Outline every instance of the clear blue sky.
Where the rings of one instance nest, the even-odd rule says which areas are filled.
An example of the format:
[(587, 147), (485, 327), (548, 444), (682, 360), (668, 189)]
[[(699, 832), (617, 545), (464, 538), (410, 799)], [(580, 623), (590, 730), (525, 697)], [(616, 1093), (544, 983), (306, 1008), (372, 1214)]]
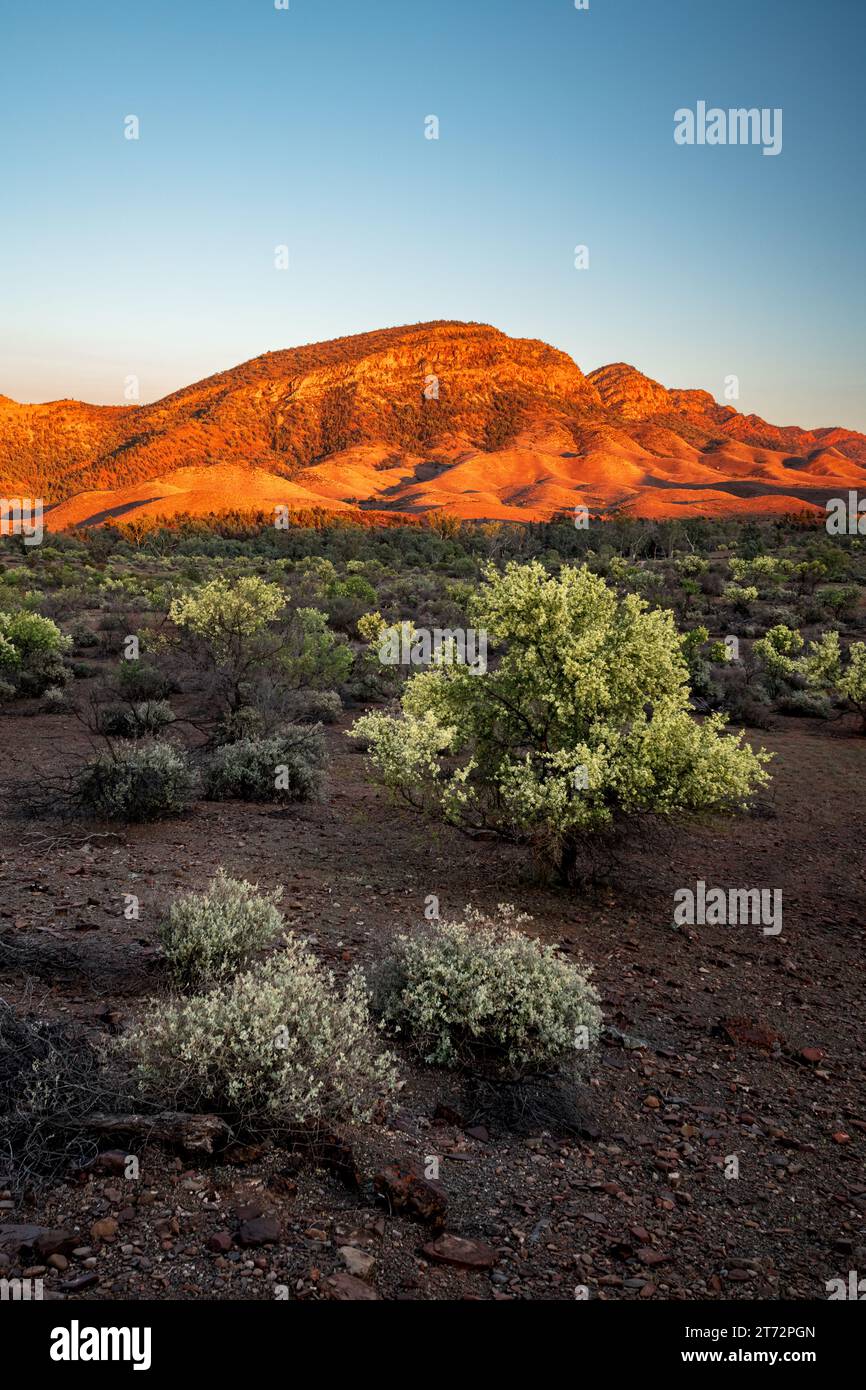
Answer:
[[(25, 401), (71, 396), (102, 402), (122, 402), (124, 378), (136, 374), (146, 401), (262, 352), (382, 326), (443, 317), (487, 321), (512, 334), (542, 338), (569, 352), (584, 369), (624, 359), (670, 386), (701, 386), (721, 398), (726, 375), (740, 377), (740, 407), (779, 423), (866, 425), (866, 188), (864, 184), (866, 3), (851, 0), (591, 0), (588, 13), (563, 0), (295, 0), (285, 13), (269, 0), (23, 1), (2, 11), (0, 109), (0, 392)], [(674, 110), (702, 100), (717, 106), (783, 108), (783, 150), (775, 159), (752, 147), (678, 147), (673, 140)], [(134, 113), (142, 124), (138, 142), (124, 140), (123, 120)], [(590, 270), (574, 270), (573, 247), (590, 246)], [(290, 246), (290, 270), (274, 270), (274, 246)], [(440, 140), (424, 139), (424, 118), (440, 119)]]

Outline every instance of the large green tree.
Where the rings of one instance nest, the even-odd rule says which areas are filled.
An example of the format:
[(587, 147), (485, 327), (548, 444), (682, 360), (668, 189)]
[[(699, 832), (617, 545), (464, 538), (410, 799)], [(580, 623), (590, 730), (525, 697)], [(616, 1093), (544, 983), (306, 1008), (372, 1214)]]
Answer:
[(768, 753), (752, 750), (740, 735), (726, 735), (720, 714), (698, 722), (691, 712), (687, 664), (672, 615), (631, 594), (622, 598), (586, 568), (563, 567), (556, 578), (535, 562), (508, 564), (503, 574), (491, 565), (470, 603), (471, 622), (486, 632), (492, 657), (484, 675), (448, 659), (411, 677), (403, 690), (401, 714), (371, 713), (356, 721), (352, 733), (369, 741), (372, 759), (386, 783), (416, 806), (434, 810), (461, 828), (492, 829), (504, 837), (533, 844), (571, 882), (581, 875), (583, 850), (594, 837), (641, 813), (669, 814), (743, 808), (754, 790), (768, 780)]

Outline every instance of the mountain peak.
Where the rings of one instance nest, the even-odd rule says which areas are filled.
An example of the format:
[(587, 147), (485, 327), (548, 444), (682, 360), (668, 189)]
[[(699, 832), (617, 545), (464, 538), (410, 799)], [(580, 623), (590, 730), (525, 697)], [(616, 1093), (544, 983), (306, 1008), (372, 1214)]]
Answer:
[(816, 509), (830, 492), (866, 481), (866, 438), (849, 431), (780, 430), (716, 403), (708, 392), (669, 390), (627, 363), (612, 363), (585, 375), (569, 355), (539, 340), (510, 337), (489, 324), (443, 320), (394, 327), (267, 353), (145, 405), (100, 407), (69, 401), (27, 407), (0, 397), (0, 496), (12, 481), (55, 505), (51, 525), (93, 524), (116, 517), (246, 509), (270, 511), (277, 505), (417, 513), (438, 509), (466, 518), (543, 519), (582, 503), (601, 513), (624, 509), (646, 516)]
[(588, 374), (588, 380), (596, 387), (606, 408), (627, 421), (645, 420), (650, 417), (670, 410), (668, 391), (659, 383), (629, 364), (620, 362), (601, 367)]

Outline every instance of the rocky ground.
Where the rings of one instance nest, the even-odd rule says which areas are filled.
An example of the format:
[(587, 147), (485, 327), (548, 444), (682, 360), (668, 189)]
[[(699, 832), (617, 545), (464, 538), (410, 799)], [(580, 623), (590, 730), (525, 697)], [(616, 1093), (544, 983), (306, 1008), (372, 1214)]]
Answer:
[[(426, 896), (437, 894), (443, 915), (510, 900), (532, 915), (537, 933), (594, 967), (608, 1028), (570, 1123), (542, 1110), (543, 1096), (522, 1096), (523, 1111), (446, 1073), (403, 1066), (407, 1081), (396, 1116), (310, 1154), (238, 1145), (219, 1154), (141, 1146), (138, 1178), (126, 1176), (126, 1149), (106, 1139), (97, 1162), (36, 1194), (0, 1190), (0, 1275), (42, 1278), (46, 1296), (74, 1299), (707, 1299), (823, 1299), (826, 1281), (866, 1267), (866, 1111), (862, 1046), (864, 913), (863, 794), (866, 742), (836, 727), (791, 720), (760, 740), (777, 753), (772, 786), (755, 813), (739, 820), (685, 827), (662, 852), (634, 849), (625, 874), (608, 889), (568, 893), (538, 884), (521, 852), (439, 829), (390, 804), (341, 728), (329, 731), (333, 765), (327, 802), (288, 810), (202, 803), (187, 819), (105, 835), (90, 828), (17, 819), (17, 791), (38, 770), (67, 759), (84, 737), (68, 717), (5, 717), (5, 783), (0, 826), (0, 999), (99, 1036), (115, 1031), (163, 984), (155, 933), (161, 912), (177, 892), (204, 885), (218, 866), (268, 887), (283, 884), (286, 918), (337, 972), (373, 960), (393, 932), (420, 919)], [(751, 927), (673, 927), (673, 893), (699, 880), (709, 885), (782, 888), (785, 926), (777, 937)], [(124, 919), (125, 893), (140, 897), (140, 920)]]

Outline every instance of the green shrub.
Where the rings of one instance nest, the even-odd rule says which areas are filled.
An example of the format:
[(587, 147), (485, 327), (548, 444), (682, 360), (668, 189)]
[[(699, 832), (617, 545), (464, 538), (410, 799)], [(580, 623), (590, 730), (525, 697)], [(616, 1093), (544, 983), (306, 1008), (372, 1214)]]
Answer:
[(784, 715), (811, 717), (823, 719), (829, 719), (832, 715), (832, 706), (827, 696), (817, 691), (800, 689), (793, 691), (781, 697), (777, 704), (778, 710)]
[(598, 1040), (601, 1018), (597, 992), (579, 969), (559, 956), (554, 948), (529, 937), (520, 930), (531, 919), (515, 914), (514, 908), (501, 904), (494, 919), (468, 907), (463, 922), (442, 922), (427, 926), (415, 935), (398, 937), (393, 951), (373, 978), (373, 1005), (388, 1030), (404, 1039), (425, 1062), (450, 1067), (484, 1065), (514, 1077), (536, 1074), (568, 1062), (577, 1063)]
[(79, 649), (99, 647), (99, 638), (96, 632), (83, 620), (79, 620), (72, 627), (72, 636), (74, 647)]
[(376, 603), (376, 591), (366, 578), (357, 574), (347, 576), (346, 580), (336, 580), (327, 586), (324, 599), (328, 619), (332, 627), (347, 634), (352, 635), (359, 617)]
[(754, 655), (760, 660), (764, 669), (766, 682), (772, 694), (779, 693), (784, 687), (785, 683), (797, 669), (796, 656), (803, 646), (803, 639), (798, 630), (789, 628), (783, 624), (777, 624), (769, 629), (763, 637), (755, 641), (753, 648)]
[(148, 700), (129, 705), (117, 704), (111, 705), (102, 710), (99, 717), (99, 731), (105, 734), (135, 739), (158, 733), (174, 721), (175, 717), (168, 703), (163, 700)]
[(855, 615), (859, 607), (860, 599), (860, 589), (855, 586), (821, 588), (817, 591), (816, 600), (837, 619), (850, 619)]
[(866, 643), (859, 641), (851, 643), (846, 653), (842, 651), (838, 631), (825, 631), (818, 640), (812, 642), (804, 656), (797, 664), (797, 669), (811, 688), (840, 698), (860, 716), (862, 730), (866, 735)]
[(733, 723), (767, 730), (773, 727), (771, 699), (764, 685), (757, 681), (749, 683), (741, 665), (732, 663), (728, 666), (720, 666), (716, 673), (715, 685), (718, 692), (719, 703), (727, 718)]
[(764, 619), (768, 629), (781, 627), (790, 630), (796, 630), (799, 620), (796, 609), (786, 606), (774, 606), (767, 609)]
[(155, 741), (144, 745), (119, 746), (92, 759), (79, 771), (75, 793), (77, 802), (83, 811), (100, 819), (133, 822), (151, 821), (182, 814), (195, 793), (196, 779), (186, 756), (167, 743)]
[(216, 731), (216, 741), (221, 744), (235, 743), (243, 739), (257, 739), (267, 736), (267, 722), (263, 713), (253, 706), (245, 705), (235, 710), (227, 712), (219, 722)]
[(42, 697), (41, 706), (42, 711), (48, 714), (59, 714), (71, 712), (64, 688), (56, 686), (50, 686), (45, 691)]
[(40, 696), (51, 686), (61, 686), (68, 681), (69, 675), (63, 664), (63, 657), (71, 645), (71, 639), (63, 635), (54, 622), (38, 613), (23, 609), (13, 612), (0, 612), (0, 676), (19, 696)]
[(293, 613), (285, 635), (285, 644), (275, 658), (275, 668), (280, 679), (290, 688), (310, 687), (321, 690), (330, 690), (341, 684), (348, 677), (352, 664), (352, 654), (344, 636), (340, 636), (330, 630), (326, 614), (313, 608), (299, 607)]
[(333, 979), (304, 944), (290, 937), (284, 948), (266, 962), (209, 993), (170, 1004), (160, 1002), (123, 1042), (145, 1091), (163, 1103), (216, 1112), (268, 1128), (291, 1129), (317, 1121), (329, 1123), (349, 1118), (369, 1120), (379, 1099), (390, 1094), (397, 1085), (393, 1059), (380, 1049), (370, 1018), (366, 988), (359, 973), (350, 975), (344, 995), (337, 994)]
[(283, 802), (305, 801), (321, 797), (324, 780), (325, 746), (320, 730), (315, 728), (290, 727), (270, 737), (238, 739), (217, 749), (205, 763), (205, 794), (208, 799)]
[(342, 702), (336, 691), (328, 690), (301, 689), (287, 694), (286, 711), (293, 722), (306, 723), (323, 723), (332, 724), (338, 720), (343, 709)]
[(257, 706), (262, 691), (285, 691), (307, 686), (331, 690), (343, 681), (351, 669), (352, 655), (346, 640), (329, 629), (326, 614), (312, 607), (287, 608), (287, 595), (279, 584), (267, 582), (257, 575), (235, 579), (219, 578), (204, 584), (170, 604), (170, 617), (183, 635), (184, 647), (210, 675), (212, 693), (229, 714), (245, 706)]
[(725, 600), (741, 613), (748, 614), (750, 605), (758, 600), (758, 591), (755, 586), (732, 584), (728, 584), (724, 594)]
[(224, 981), (247, 965), (258, 951), (271, 944), (284, 925), (278, 906), (283, 891), (279, 889), (269, 894), (259, 893), (257, 885), (229, 878), (221, 867), (206, 891), (182, 895), (171, 906), (168, 918), (160, 927), (160, 938), (174, 982), (184, 989), (202, 990)]
[(124, 660), (120, 666), (118, 676), (118, 690), (125, 699), (132, 701), (159, 701), (178, 691), (174, 681), (156, 668), (137, 660)]

